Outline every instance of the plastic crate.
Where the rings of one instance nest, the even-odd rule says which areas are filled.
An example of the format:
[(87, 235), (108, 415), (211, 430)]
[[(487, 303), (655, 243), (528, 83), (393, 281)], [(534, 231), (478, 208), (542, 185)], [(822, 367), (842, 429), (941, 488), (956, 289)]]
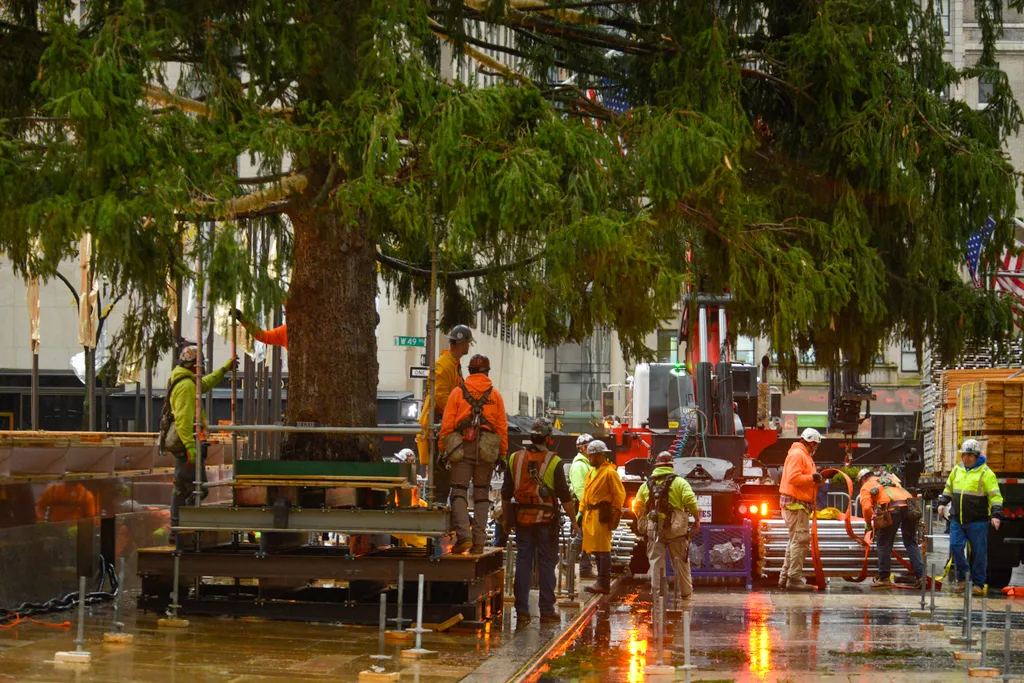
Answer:
[[(690, 557), (691, 575), (693, 579), (702, 578), (743, 578), (748, 591), (752, 588), (752, 528), (750, 522), (745, 520), (743, 525), (710, 525), (702, 524), (697, 534), (690, 539)], [(668, 556), (666, 569), (669, 576), (674, 575)]]

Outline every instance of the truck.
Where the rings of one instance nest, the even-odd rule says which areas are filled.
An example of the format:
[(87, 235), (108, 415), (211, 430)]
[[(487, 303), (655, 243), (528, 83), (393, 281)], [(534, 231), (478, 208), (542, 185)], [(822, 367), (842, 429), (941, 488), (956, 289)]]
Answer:
[(1017, 368), (981, 368), (977, 369), (949, 369), (941, 371), (936, 401), (930, 411), (934, 426), (934, 434), (927, 457), (927, 470), (918, 481), (923, 494), (933, 499), (942, 493), (951, 470), (959, 461), (959, 447), (966, 438), (974, 438), (980, 442), (988, 465), (996, 474), (1003, 500), (1003, 507), (1000, 529), (989, 528), (988, 551), (988, 585), (993, 588), (1001, 588), (1009, 584), (1013, 569), (1024, 561), (1024, 438), (1022, 410), (1024, 406), (1024, 370)]

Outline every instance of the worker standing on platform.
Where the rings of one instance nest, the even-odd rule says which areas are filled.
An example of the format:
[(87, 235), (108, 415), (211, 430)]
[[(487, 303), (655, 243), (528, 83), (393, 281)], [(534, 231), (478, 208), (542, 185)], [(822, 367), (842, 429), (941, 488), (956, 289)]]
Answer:
[[(587, 476), (592, 469), (587, 452), (587, 446), (594, 440), (590, 434), (583, 433), (576, 440), (577, 453), (573, 460), (569, 470), (569, 481), (578, 515), (582, 513), (581, 503)], [(582, 535), (578, 535), (572, 539), (572, 547), (579, 559), (579, 578), (591, 578), (595, 576), (590, 555), (582, 550)]]
[(517, 553), (514, 582), (515, 606), (518, 626), (530, 622), (529, 596), (534, 564), (538, 564), (540, 622), (557, 622), (559, 618), (555, 611), (556, 565), (561, 524), (558, 507), (559, 501), (569, 518), (573, 537), (580, 535), (571, 493), (560, 458), (549, 448), (552, 431), (551, 421), (540, 417), (532, 424), (529, 442), (521, 449), (510, 455), (501, 493), (504, 529), (516, 528)]
[(779, 589), (786, 590), (810, 591), (815, 589), (804, 582), (803, 567), (810, 544), (810, 516), (814, 510), (816, 487), (822, 480), (822, 475), (816, 471), (813, 456), (821, 442), (821, 434), (813, 428), (806, 428), (801, 435), (800, 441), (793, 444), (790, 448), (785, 461), (780, 486), (780, 503), (784, 520), (789, 531), (789, 540), (779, 581)]
[(625, 490), (614, 463), (607, 459), (612, 452), (602, 440), (595, 440), (588, 444), (587, 451), (592, 469), (587, 476), (581, 503), (583, 508), (583, 552), (594, 553), (597, 564), (597, 581), (584, 590), (593, 593), (610, 593), (612, 534), (621, 519), (621, 508), (625, 498)]
[(636, 497), (641, 506), (638, 518), (645, 518), (648, 542), (647, 553), (650, 563), (650, 575), (653, 589), (661, 590), (656, 583), (665, 572), (666, 550), (671, 560), (675, 576), (674, 589), (678, 599), (687, 599), (693, 592), (689, 558), (690, 516), (694, 518), (692, 529), (694, 534), (700, 529), (700, 512), (692, 488), (684, 478), (675, 474), (673, 454), (664, 450), (657, 457), (651, 478), (640, 487)]
[[(958, 585), (955, 592), (963, 592), (968, 568), (971, 573), (974, 594), (982, 594), (987, 580), (987, 545), (989, 524), (999, 531), (1003, 500), (996, 475), (986, 464), (986, 457), (982, 455), (980, 443), (974, 439), (966, 439), (960, 448), (961, 461), (950, 474), (943, 492), (938, 499), (940, 517), (950, 514), (951, 518), (949, 544), (952, 557), (956, 568)], [(965, 550), (970, 543), (970, 561), (969, 566)]]
[[(457, 535), (453, 553), (462, 554), (468, 551), (474, 554), (482, 554), (486, 537), (486, 527), (490, 506), (491, 473), (495, 463), (508, 450), (508, 426), (503, 398), (489, 378), (490, 364), (487, 356), (478, 353), (469, 360), (469, 377), (450, 392), (444, 412), (439, 437), (442, 458), (450, 467), (452, 516)], [(468, 489), (471, 480), (473, 485), (474, 521), (471, 528), (468, 512)]]
[[(204, 411), (201, 415), (201, 430), (199, 434), (195, 433), (196, 377), (198, 351), (195, 346), (188, 346), (180, 352), (178, 364), (171, 373), (161, 423), (160, 446), (174, 454), (174, 485), (171, 506), (171, 527), (177, 526), (179, 521), (178, 510), (180, 505), (187, 504), (194, 491), (197, 466), (201, 477), (201, 481), (205, 482), (205, 455), (208, 445), (205, 439), (206, 416)], [(201, 381), (201, 393), (208, 393), (223, 380), (225, 374), (237, 366), (237, 357), (232, 357), (225, 365), (212, 373), (203, 375)]]
[[(441, 422), (452, 390), (462, 382), (461, 358), (467, 354), (473, 341), (471, 329), (465, 325), (455, 325), (448, 336), (449, 349), (441, 352), (434, 366), (434, 404), (431, 408), (429, 387), (424, 399), (419, 421), (423, 432), (416, 437), (421, 466), (429, 466), (429, 444), (427, 434), (433, 424)], [(442, 458), (438, 457), (434, 464), (434, 494), (433, 501), (443, 504), (447, 504), (451, 485), (450, 474)], [(438, 443), (438, 456), (442, 450)]]
[(917, 527), (921, 518), (920, 514), (914, 514), (910, 501), (915, 497), (901, 487), (899, 480), (884, 472), (876, 473), (866, 467), (858, 473), (858, 481), (861, 487), (859, 497), (863, 518), (870, 526), (873, 519), (885, 519), (884, 513), (879, 517), (880, 510), (888, 511), (888, 525), (875, 523), (873, 527), (878, 552), (879, 566), (878, 577), (873, 580), (872, 587), (889, 588), (893, 586), (891, 578), (891, 559), (897, 531), (902, 531), (903, 543), (915, 576), (915, 587), (920, 588), (924, 580), (924, 564), (917, 536)]

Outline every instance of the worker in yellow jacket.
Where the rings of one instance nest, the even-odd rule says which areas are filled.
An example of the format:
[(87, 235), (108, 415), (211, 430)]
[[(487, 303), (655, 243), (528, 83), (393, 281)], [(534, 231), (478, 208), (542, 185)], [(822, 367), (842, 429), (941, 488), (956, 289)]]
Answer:
[[(441, 423), (450, 394), (463, 380), (461, 369), (461, 358), (466, 355), (473, 340), (471, 329), (465, 325), (456, 325), (448, 335), (449, 348), (441, 353), (434, 366), (435, 383), (433, 407), (431, 404), (429, 390), (425, 396), (419, 420), (422, 430), (416, 439), (421, 466), (429, 466), (429, 442), (427, 436), (431, 425)], [(448, 501), (451, 485), (449, 470), (439, 458), (435, 461), (434, 474), (434, 500), (444, 505)]]
[(587, 447), (587, 454), (593, 468), (587, 475), (581, 505), (583, 512), (583, 552), (594, 554), (598, 570), (597, 581), (584, 589), (593, 593), (608, 593), (610, 589), (612, 532), (618, 525), (625, 496), (625, 490), (614, 463), (608, 460), (611, 451), (602, 440), (593, 440)]

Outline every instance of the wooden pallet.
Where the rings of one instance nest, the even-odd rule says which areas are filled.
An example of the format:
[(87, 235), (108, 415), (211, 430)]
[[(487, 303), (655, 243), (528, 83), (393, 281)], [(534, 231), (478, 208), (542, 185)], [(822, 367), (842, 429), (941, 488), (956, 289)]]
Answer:
[(1021, 432), (1024, 427), (1022, 416), (1024, 412), (1024, 378), (1011, 380), (985, 380), (964, 384), (960, 387), (957, 411), (958, 428), (965, 434), (980, 435)]
[(950, 407), (957, 405), (958, 397), (958, 392), (964, 385), (982, 382), (989, 380), (1004, 380), (1022, 370), (1019, 368), (987, 368), (983, 369), (964, 369), (944, 370), (941, 375), (940, 386), (940, 394), (943, 398), (943, 406)]

